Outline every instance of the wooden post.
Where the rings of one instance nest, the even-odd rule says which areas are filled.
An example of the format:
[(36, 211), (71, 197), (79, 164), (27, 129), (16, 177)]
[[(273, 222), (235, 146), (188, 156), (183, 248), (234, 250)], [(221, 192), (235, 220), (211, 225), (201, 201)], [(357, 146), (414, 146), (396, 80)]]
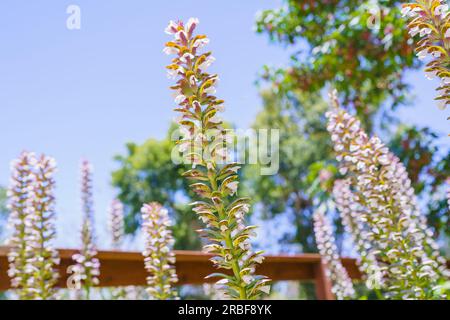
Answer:
[(322, 260), (320, 262), (316, 264), (315, 269), (315, 280), (316, 298), (319, 300), (335, 300), (334, 294), (332, 292), (332, 286), (331, 282), (326, 273), (326, 266)]

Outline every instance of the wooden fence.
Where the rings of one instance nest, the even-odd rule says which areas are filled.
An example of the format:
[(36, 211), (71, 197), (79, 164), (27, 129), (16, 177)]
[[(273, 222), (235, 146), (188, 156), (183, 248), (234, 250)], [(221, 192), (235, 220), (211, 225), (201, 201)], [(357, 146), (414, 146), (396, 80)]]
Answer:
[[(317, 299), (332, 299), (331, 286), (325, 274), (325, 270), (318, 254), (300, 254), (298, 255), (267, 255), (263, 263), (258, 267), (257, 272), (267, 276), (275, 281), (292, 280), (311, 281), (315, 283)], [(140, 252), (109, 251), (99, 251), (98, 255), (101, 265), (100, 286), (146, 285), (147, 272), (144, 268), (144, 260)], [(215, 281), (215, 279), (204, 279), (207, 275), (216, 271), (209, 260), (211, 255), (195, 251), (175, 251), (176, 257), (176, 269), (179, 279), (179, 284), (198, 284)], [(60, 278), (59, 287), (66, 287), (67, 277), (67, 267), (73, 264), (72, 255), (77, 251), (72, 249), (59, 249), (61, 260), (59, 267)], [(10, 280), (7, 274), (8, 265), (7, 256), (9, 248), (5, 246), (0, 246), (0, 291), (10, 289)], [(360, 279), (361, 275), (353, 259), (343, 258), (343, 263), (352, 279)]]

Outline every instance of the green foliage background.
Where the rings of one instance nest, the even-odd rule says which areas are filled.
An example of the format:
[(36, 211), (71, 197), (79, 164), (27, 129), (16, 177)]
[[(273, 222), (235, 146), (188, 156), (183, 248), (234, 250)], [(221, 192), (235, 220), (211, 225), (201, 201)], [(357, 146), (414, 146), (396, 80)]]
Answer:
[(171, 154), (174, 144), (168, 137), (160, 141), (150, 139), (140, 146), (133, 143), (127, 144), (127, 154), (115, 156), (121, 167), (112, 174), (113, 185), (120, 190), (118, 197), (125, 205), (126, 212), (125, 225), (127, 233), (133, 233), (138, 229), (140, 222), (140, 210), (143, 204), (148, 202), (157, 201), (166, 207), (173, 220), (174, 236), (176, 240), (175, 249), (197, 249), (201, 246), (195, 230), (200, 228), (195, 215), (187, 204), (191, 196), (187, 181), (180, 176), (187, 169), (182, 165), (174, 165), (171, 159)]

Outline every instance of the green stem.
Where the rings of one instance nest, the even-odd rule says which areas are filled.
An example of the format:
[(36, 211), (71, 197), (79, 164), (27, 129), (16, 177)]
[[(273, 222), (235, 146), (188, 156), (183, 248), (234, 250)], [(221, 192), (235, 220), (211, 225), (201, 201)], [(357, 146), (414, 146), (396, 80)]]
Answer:
[[(235, 248), (232, 241), (231, 233), (228, 228), (225, 232), (221, 232), (224, 238), (226, 246), (230, 249), (232, 257), (232, 270), (235, 277), (239, 284), (239, 288), (240, 300), (244, 300), (248, 299), (247, 292), (243, 283), (242, 279), (240, 275), (240, 267), (237, 259), (235, 253)], [(214, 191), (218, 191), (217, 183), (216, 180), (217, 176), (215, 175), (209, 178), (211, 186)], [(224, 220), (228, 218), (224, 212), (223, 205), (218, 208), (219, 219)]]

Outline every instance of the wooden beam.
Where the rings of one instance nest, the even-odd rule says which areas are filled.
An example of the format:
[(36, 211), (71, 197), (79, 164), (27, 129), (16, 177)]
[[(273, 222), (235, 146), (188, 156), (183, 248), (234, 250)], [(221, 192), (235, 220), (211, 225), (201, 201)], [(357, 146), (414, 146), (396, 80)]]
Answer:
[[(275, 281), (290, 280), (311, 281), (315, 282), (317, 299), (326, 300), (334, 299), (331, 289), (331, 285), (326, 276), (325, 269), (319, 254), (300, 254), (296, 255), (267, 255), (263, 263), (258, 267), (257, 272), (267, 276)], [(100, 261), (100, 286), (104, 287), (133, 285), (145, 287), (147, 274), (144, 268), (144, 259), (140, 252), (110, 251), (99, 251), (97, 256)], [(199, 284), (216, 281), (216, 279), (205, 279), (206, 276), (216, 271), (209, 260), (212, 255), (196, 251), (175, 251), (176, 259), (176, 269), (179, 279), (179, 284)], [(58, 249), (61, 260), (58, 270), (60, 275), (58, 287), (66, 287), (67, 279), (70, 275), (67, 272), (67, 268), (74, 263), (71, 257), (78, 251), (74, 249)], [(7, 275), (8, 265), (7, 255), (10, 248), (0, 245), (0, 291), (10, 289), (10, 280)], [(361, 279), (361, 274), (353, 258), (343, 258), (342, 262), (352, 279), (357, 280)], [(450, 261), (446, 262), (450, 268)]]
[[(101, 265), (100, 286), (145, 285), (147, 273), (144, 267), (144, 259), (140, 252), (104, 251), (99, 251), (98, 256)], [(267, 276), (275, 281), (288, 280), (297, 280), (318, 281), (318, 266), (320, 266), (320, 256), (316, 254), (302, 254), (298, 255), (268, 255), (262, 264), (258, 267), (257, 272)], [(209, 260), (213, 255), (195, 251), (175, 251), (176, 257), (176, 268), (180, 284), (198, 284), (217, 281), (215, 279), (203, 279), (208, 275), (216, 271)], [(72, 249), (58, 249), (61, 260), (58, 268), (60, 276), (58, 287), (66, 287), (68, 275), (67, 268), (73, 264), (72, 257), (77, 251)], [(7, 255), (9, 248), (0, 246), (0, 290), (10, 289), (10, 281), (7, 275), (8, 264)], [(351, 277), (358, 280), (361, 276), (353, 259), (346, 258), (342, 261), (348, 269)]]

